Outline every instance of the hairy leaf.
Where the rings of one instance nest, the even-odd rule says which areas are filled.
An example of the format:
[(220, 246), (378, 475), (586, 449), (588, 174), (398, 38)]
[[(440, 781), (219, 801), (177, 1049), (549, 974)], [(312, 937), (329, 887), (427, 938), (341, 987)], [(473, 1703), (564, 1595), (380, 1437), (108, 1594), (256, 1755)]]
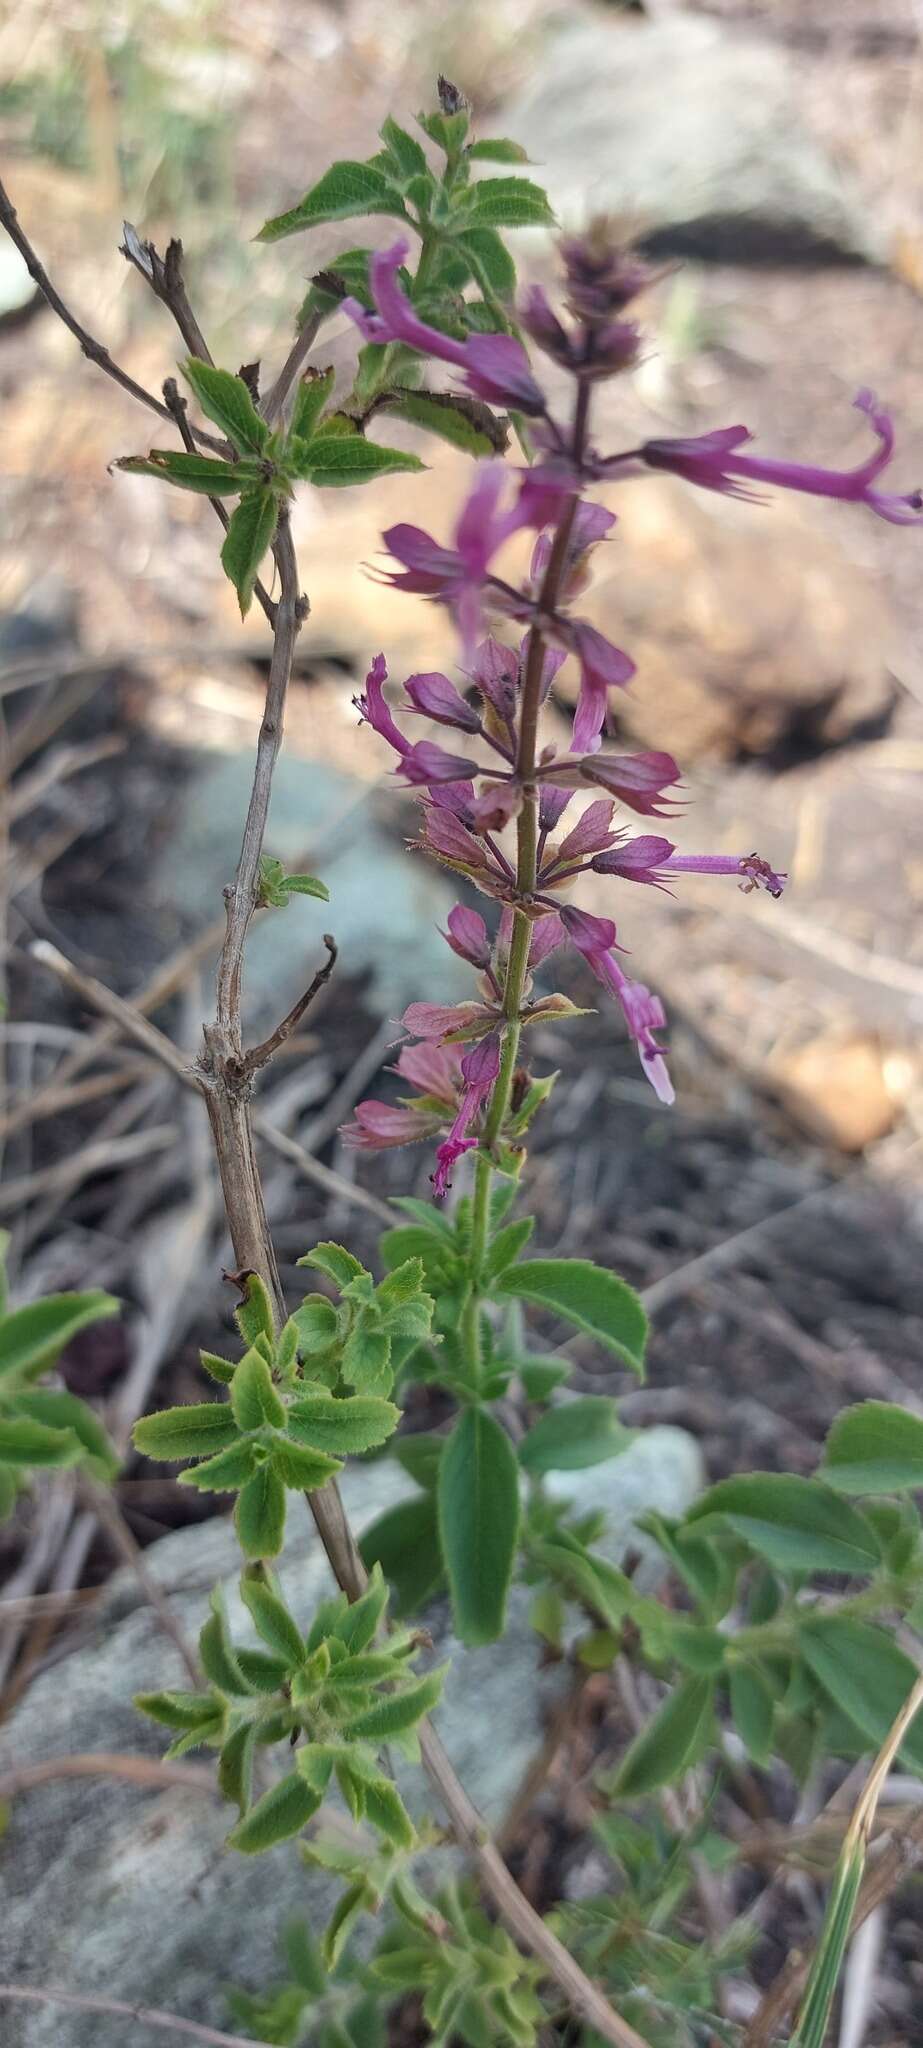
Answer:
[(93, 1322), (111, 1317), (119, 1312), (119, 1302), (100, 1289), (86, 1292), (52, 1295), (15, 1310), (0, 1320), (0, 1377), (31, 1379), (54, 1364), (65, 1347), (80, 1330)]
[(235, 1508), (235, 1522), (241, 1547), (246, 1557), (257, 1560), (278, 1555), (282, 1547), (285, 1521), (285, 1487), (282, 1477), (273, 1464), (266, 1463), (241, 1488)]
[(450, 1583), (455, 1631), (468, 1646), (488, 1643), (502, 1634), (520, 1521), (519, 1475), (515, 1456), (507, 1436), (493, 1416), (481, 1409), (467, 1408), (459, 1417), (443, 1451), (439, 1470), (438, 1504), (441, 1544)]
[(147, 1456), (169, 1462), (191, 1457), (210, 1456), (236, 1442), (238, 1427), (230, 1404), (214, 1402), (184, 1405), (157, 1412), (140, 1419), (132, 1428), (132, 1439), (137, 1449)]
[(190, 356), (183, 365), (184, 373), (207, 417), (217, 424), (241, 455), (259, 457), (265, 449), (270, 437), (270, 429), (256, 409), (248, 387), (242, 378)]
[(635, 1372), (643, 1375), (643, 1357), (648, 1321), (637, 1295), (622, 1279), (585, 1259), (541, 1259), (523, 1262), (501, 1276), (494, 1284), (494, 1292), (503, 1297), (513, 1296), (539, 1306), (589, 1332)]
[(881, 1562), (880, 1548), (871, 1525), (861, 1514), (822, 1483), (787, 1474), (757, 1473), (719, 1482), (702, 1496), (685, 1520), (687, 1528), (718, 1515), (757, 1553), (777, 1569), (858, 1573), (874, 1571)]
[(181, 488), (213, 497), (236, 496), (259, 485), (261, 474), (260, 464), (254, 460), (226, 462), (192, 452), (153, 449), (148, 458), (132, 457), (118, 459), (112, 466), (127, 473), (152, 476)]
[(228, 1845), (246, 1854), (260, 1853), (298, 1834), (320, 1806), (320, 1796), (307, 1785), (299, 1773), (292, 1772), (278, 1783), (255, 1804), (228, 1837)]
[(377, 214), (404, 215), (403, 201), (398, 187), (380, 170), (367, 163), (345, 160), (334, 164), (294, 208), (267, 221), (256, 239), (271, 242), (323, 222), (357, 216)]
[(367, 1396), (335, 1398), (331, 1397), (301, 1398), (292, 1402), (288, 1410), (287, 1428), (301, 1443), (326, 1451), (341, 1454), (364, 1452), (385, 1442), (393, 1433), (400, 1418), (400, 1412), (391, 1402)]
[(470, 215), (475, 225), (493, 227), (536, 227), (553, 225), (555, 218), (545, 193), (532, 181), (516, 176), (483, 179), (470, 188)]

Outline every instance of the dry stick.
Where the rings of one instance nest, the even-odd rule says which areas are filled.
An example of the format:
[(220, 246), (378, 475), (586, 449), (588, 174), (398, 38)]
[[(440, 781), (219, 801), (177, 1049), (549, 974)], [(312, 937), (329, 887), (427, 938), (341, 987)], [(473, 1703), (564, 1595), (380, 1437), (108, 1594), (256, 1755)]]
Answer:
[(64, 1778), (101, 1776), (121, 1778), (133, 1784), (163, 1789), (170, 1785), (178, 1785), (186, 1789), (214, 1793), (218, 1789), (214, 1774), (207, 1766), (192, 1766), (176, 1762), (116, 1752), (79, 1752), (16, 1767), (0, 1775), (0, 1800), (8, 1801), (24, 1791), (32, 1789), (44, 1783)]
[(337, 946), (331, 934), (323, 934), (323, 942), (328, 954), (328, 960), (315, 974), (308, 988), (266, 1040), (243, 1054), (239, 1066), (240, 1080), (245, 1081), (269, 1062), (281, 1045), (292, 1035), (307, 1009), (330, 978), (337, 958)]
[(306, 322), (299, 331), (275, 382), (262, 401), (260, 409), (267, 424), (274, 425), (283, 408), (290, 389), (307, 358), (321, 324), (322, 315), (318, 314)]
[[(131, 396), (167, 421), (171, 417), (165, 405), (141, 385), (116, 363), (107, 349), (93, 337), (70, 310), (53, 285), (19, 223), (16, 210), (0, 180), (0, 225), (6, 230), (25, 263), (30, 275), (50, 307), (77, 340), (84, 355)], [(220, 454), (225, 454), (226, 444), (218, 438), (196, 430), (196, 442)]]
[(130, 2019), (149, 2028), (181, 2034), (217, 2048), (271, 2048), (271, 2044), (253, 2037), (243, 2037), (183, 2018), (160, 2009), (95, 1995), (83, 1995), (59, 1989), (41, 1988), (12, 1984), (0, 1984), (0, 2000), (62, 2007), (74, 2011), (86, 2011)]
[(131, 223), (123, 223), (124, 239), (119, 251), (130, 265), (138, 270), (157, 297), (170, 311), (192, 356), (211, 365), (213, 360), (187, 296), (182, 268), (183, 246), (180, 240), (172, 238), (162, 259), (152, 243), (141, 240)]

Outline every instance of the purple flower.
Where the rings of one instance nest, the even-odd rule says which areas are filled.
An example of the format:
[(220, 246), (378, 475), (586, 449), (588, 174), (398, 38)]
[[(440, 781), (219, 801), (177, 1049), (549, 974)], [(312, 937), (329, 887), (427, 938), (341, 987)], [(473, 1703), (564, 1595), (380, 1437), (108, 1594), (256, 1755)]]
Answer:
[(572, 799), (573, 792), (568, 789), (555, 787), (549, 783), (542, 783), (539, 790), (539, 823), (542, 833), (546, 834), (554, 830)]
[(482, 1004), (471, 1002), (450, 1006), (419, 1002), (410, 1005), (401, 1019), (402, 1027), (417, 1038), (441, 1040), (482, 1037), (493, 1029), (497, 1021), (496, 1012)]
[(477, 1137), (466, 1136), (475, 1117), (479, 1114), (499, 1074), (500, 1062), (500, 1033), (495, 1031), (472, 1049), (461, 1062), (461, 1074), (464, 1085), (464, 1091), (459, 1109), (447, 1136), (438, 1148), (436, 1169), (432, 1179), (436, 1199), (443, 1200), (451, 1184), (449, 1176), (457, 1158), (478, 1144)]
[(405, 680), (404, 688), (416, 711), (438, 722), (472, 732), (480, 731), (481, 721), (477, 711), (467, 703), (448, 677), (438, 672), (413, 675)]
[(588, 963), (598, 980), (615, 995), (620, 1004), (630, 1036), (636, 1043), (643, 1071), (661, 1102), (669, 1106), (676, 1098), (662, 1049), (654, 1034), (666, 1026), (666, 1018), (662, 1001), (641, 983), (632, 981), (625, 975), (613, 953), (607, 951), (588, 958)]
[(342, 308), (358, 327), (367, 341), (378, 343), (397, 342), (460, 368), (467, 388), (481, 398), (534, 415), (544, 414), (547, 403), (531, 372), (523, 346), (509, 334), (474, 334), (459, 342), (422, 321), (400, 287), (397, 274), (408, 252), (408, 242), (402, 239), (372, 257), (369, 265), (370, 290), (377, 310), (372, 315), (354, 298), (343, 299)]
[(367, 676), (364, 694), (352, 700), (362, 718), (402, 756), (410, 752), (410, 744), (401, 733), (394, 720), (384, 697), (383, 686), (388, 674), (387, 665), (383, 653), (373, 657), (372, 665)]
[(465, 906), (455, 905), (448, 915), (447, 921), (448, 929), (443, 935), (451, 949), (475, 968), (483, 971), (490, 966), (491, 949), (485, 921), (479, 913)]
[(746, 856), (702, 855), (685, 855), (671, 853), (668, 859), (661, 863), (664, 870), (670, 872), (695, 872), (711, 874), (734, 874), (741, 877), (741, 888), (746, 894), (763, 887), (775, 900), (781, 897), (787, 877), (786, 873), (774, 871), (766, 861), (756, 853)]
[(543, 880), (546, 873), (550, 874), (595, 854), (601, 854), (604, 848), (611, 846), (614, 836), (611, 830), (611, 822), (614, 806), (611, 800), (601, 799), (588, 805), (578, 822), (557, 847), (550, 849), (546, 868), (543, 868)]
[(403, 1108), (368, 1098), (355, 1106), (353, 1123), (340, 1127), (340, 1135), (344, 1143), (352, 1149), (375, 1150), (393, 1148), (420, 1141), (439, 1129), (439, 1118), (410, 1108)]
[(414, 745), (405, 747), (395, 772), (405, 777), (412, 785), (423, 786), (443, 783), (454, 784), (479, 772), (477, 764), (463, 757), (451, 754), (434, 742), (420, 741)]
[(491, 782), (483, 794), (476, 798), (471, 806), (471, 818), (477, 830), (485, 832), (495, 832), (503, 830), (522, 809), (523, 801), (522, 783), (512, 777), (503, 782)]
[(676, 806), (671, 802), (663, 803), (664, 791), (681, 781), (680, 771), (672, 757), (664, 752), (650, 751), (624, 756), (609, 755), (592, 758), (584, 763), (582, 779), (601, 785), (637, 814), (647, 816), (667, 815)]
[(579, 660), (581, 669), (581, 686), (574, 720), (571, 747), (572, 752), (593, 752), (599, 747), (608, 709), (608, 691), (610, 687), (625, 687), (636, 672), (632, 659), (585, 620), (557, 621), (555, 631)]
[[(697, 437), (648, 441), (637, 452), (637, 458), (649, 467), (671, 471), (705, 488), (736, 497), (755, 499), (760, 495), (748, 487), (754, 484), (776, 485), (808, 494), (863, 504), (887, 521), (898, 524), (923, 523), (923, 493), (919, 489), (903, 496), (881, 492), (873, 487), (893, 455), (895, 436), (891, 417), (868, 390), (861, 391), (853, 403), (868, 418), (879, 444), (865, 462), (850, 470), (830, 470), (823, 467), (745, 455), (740, 449), (751, 437), (745, 426), (734, 426)], [(634, 466), (632, 458), (614, 458), (602, 465), (602, 474), (616, 475)]]
[(448, 605), (455, 616), (463, 642), (465, 666), (470, 667), (475, 658), (475, 644), (482, 625), (482, 590), (493, 555), (510, 536), (525, 527), (545, 524), (548, 516), (547, 491), (530, 487), (527, 480), (521, 483), (514, 506), (501, 512), (500, 502), (509, 472), (500, 461), (478, 464), (475, 483), (456, 525), (454, 549), (443, 548), (424, 531), (406, 523), (388, 529), (383, 536), (390, 553), (404, 566), (399, 572), (382, 572), (382, 579), (399, 588)]
[(670, 857), (674, 851), (673, 842), (657, 835), (641, 835), (609, 850), (599, 852), (589, 865), (597, 872), (616, 875), (623, 879), (660, 887), (664, 887), (663, 870), (670, 865)]
[(604, 953), (616, 944), (616, 927), (611, 919), (601, 918), (570, 905), (564, 905), (559, 914), (568, 937), (576, 948), (591, 961), (596, 954)]
[(530, 947), (529, 964), (531, 970), (535, 970), (564, 942), (566, 934), (561, 918), (556, 912), (536, 921), (533, 925)]

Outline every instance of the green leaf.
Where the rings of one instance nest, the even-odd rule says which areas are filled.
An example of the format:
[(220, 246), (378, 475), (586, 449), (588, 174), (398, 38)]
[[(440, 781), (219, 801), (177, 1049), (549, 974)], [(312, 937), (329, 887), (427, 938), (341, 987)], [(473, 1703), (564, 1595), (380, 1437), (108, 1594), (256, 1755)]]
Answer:
[(505, 163), (528, 163), (529, 159), (526, 151), (519, 143), (507, 138), (485, 138), (470, 144), (465, 152), (469, 160), (481, 160)]
[(329, 1350), (336, 1339), (338, 1330), (336, 1310), (327, 1297), (317, 1293), (306, 1297), (299, 1308), (292, 1312), (298, 1335), (298, 1348), (302, 1355), (309, 1357), (320, 1356)]
[(398, 1848), (406, 1850), (412, 1849), (416, 1840), (415, 1830), (395, 1784), (380, 1776), (365, 1788), (365, 1816), (368, 1822)]
[(369, 164), (346, 160), (334, 164), (294, 208), (267, 221), (256, 238), (262, 242), (271, 242), (327, 221), (372, 214), (390, 214), (404, 216), (403, 201), (399, 190), (384, 173)]
[(361, 1392), (383, 1397), (389, 1394), (393, 1379), (390, 1363), (391, 1339), (386, 1333), (372, 1326), (365, 1319), (359, 1319), (344, 1348), (341, 1361), (341, 1371), (343, 1379)]
[(470, 118), (467, 107), (463, 107), (451, 114), (438, 112), (417, 115), (418, 123), (430, 139), (448, 156), (457, 156), (463, 146), (468, 130)]
[(299, 449), (299, 464), (297, 473), (319, 488), (334, 488), (367, 483), (384, 474), (397, 471), (420, 472), (425, 466), (418, 457), (405, 451), (388, 448), (367, 440), (359, 434), (344, 437), (339, 434), (321, 433), (316, 436), (303, 453)]
[(178, 1476), (178, 1482), (202, 1491), (219, 1492), (237, 1491), (245, 1484), (253, 1472), (257, 1455), (255, 1446), (248, 1442), (238, 1441), (198, 1465), (189, 1467)]
[(207, 417), (217, 424), (240, 454), (258, 457), (263, 453), (270, 438), (270, 429), (256, 409), (247, 386), (242, 378), (190, 356), (183, 365), (183, 371)]
[(237, 591), (241, 615), (245, 618), (251, 604), (260, 566), (275, 534), (279, 509), (277, 495), (271, 487), (264, 487), (246, 492), (232, 515), (220, 556), (225, 572)]
[(484, 1270), (486, 1282), (493, 1282), (517, 1260), (532, 1236), (534, 1228), (534, 1217), (525, 1217), (508, 1225), (499, 1231), (490, 1246)]
[(200, 1364), (207, 1375), (219, 1384), (230, 1385), (236, 1369), (235, 1363), (220, 1356), (200, 1349), (199, 1356)]
[(412, 1197), (396, 1197), (392, 1205), (411, 1217), (413, 1221), (436, 1237), (454, 1242), (455, 1233), (451, 1220), (432, 1203)]
[(215, 1699), (209, 1694), (165, 1690), (135, 1694), (133, 1702), (137, 1709), (162, 1725), (179, 1730), (195, 1728), (213, 1719), (215, 1712)]
[(824, 1457), (818, 1476), (837, 1491), (860, 1495), (923, 1489), (923, 1418), (890, 1403), (868, 1400), (841, 1412), (834, 1421), (826, 1441)]
[(218, 1784), (224, 1797), (238, 1805), (241, 1815), (246, 1811), (251, 1795), (255, 1733), (254, 1724), (244, 1722), (228, 1738), (221, 1750), (218, 1763)]
[(31, 1379), (55, 1363), (65, 1347), (80, 1330), (93, 1322), (114, 1316), (119, 1310), (119, 1302), (99, 1289), (82, 1293), (56, 1294), (18, 1309), (0, 1319), (0, 1377)]
[(588, 1332), (639, 1375), (643, 1376), (643, 1357), (648, 1321), (637, 1295), (622, 1279), (584, 1259), (544, 1259), (525, 1262), (501, 1277), (493, 1290), (504, 1297), (511, 1295), (546, 1309)]
[(388, 115), (379, 131), (381, 138), (396, 161), (402, 175), (408, 178), (428, 173), (427, 159), (421, 145)]
[(339, 1454), (360, 1453), (379, 1446), (393, 1434), (400, 1418), (400, 1412), (391, 1402), (367, 1396), (335, 1398), (331, 1397), (301, 1398), (292, 1402), (288, 1410), (287, 1428), (300, 1442), (319, 1449)]
[(326, 902), (330, 900), (328, 888), (321, 880), (308, 874), (299, 873), (285, 876), (282, 886), (287, 894), (302, 895)]
[(718, 1515), (750, 1548), (776, 1568), (787, 1572), (823, 1570), (859, 1574), (874, 1571), (881, 1563), (880, 1548), (871, 1526), (861, 1514), (820, 1482), (789, 1475), (759, 1473), (722, 1481), (702, 1495), (686, 1518), (687, 1528)]
[(367, 1569), (379, 1562), (392, 1590), (392, 1611), (398, 1619), (418, 1610), (437, 1589), (444, 1577), (435, 1500), (431, 1494), (399, 1504), (375, 1521), (362, 1535), (359, 1542), (360, 1553)]
[(700, 1757), (708, 1741), (712, 1730), (714, 1685), (708, 1677), (690, 1677), (674, 1688), (652, 1719), (632, 1743), (611, 1784), (613, 1796), (633, 1797), (652, 1790), (677, 1778)]
[(298, 1668), (304, 1660), (305, 1648), (301, 1634), (283, 1602), (277, 1587), (273, 1588), (260, 1579), (244, 1574), (240, 1584), (241, 1596), (260, 1635), (269, 1648), (281, 1658), (289, 1669)]
[(381, 1570), (373, 1565), (368, 1586), (365, 1592), (345, 1610), (336, 1625), (336, 1633), (347, 1648), (354, 1652), (360, 1652), (374, 1639), (388, 1604), (388, 1589)]
[(415, 1432), (400, 1439), (392, 1446), (392, 1456), (423, 1491), (433, 1493), (437, 1485), (439, 1465), (446, 1438), (426, 1432)]
[(238, 1429), (230, 1403), (185, 1404), (140, 1418), (132, 1430), (132, 1439), (136, 1448), (149, 1457), (169, 1462), (191, 1457), (207, 1457), (237, 1441)]
[(282, 1547), (285, 1521), (285, 1485), (274, 1464), (265, 1463), (245, 1484), (238, 1495), (234, 1518), (240, 1544), (245, 1556), (257, 1560), (278, 1555)]
[[(883, 1630), (851, 1617), (832, 1615), (807, 1622), (798, 1630), (802, 1656), (834, 1707), (849, 1718), (866, 1738), (868, 1747), (879, 1748), (920, 1675), (914, 1662)], [(906, 1766), (923, 1773), (923, 1725), (918, 1717), (907, 1734), (899, 1755)]]
[(293, 1981), (315, 1998), (322, 1996), (326, 1989), (327, 1981), (319, 1947), (307, 1922), (300, 1917), (287, 1922), (282, 1935), (282, 1948), (288, 1972)]
[(634, 1438), (634, 1432), (625, 1429), (619, 1420), (615, 1401), (608, 1396), (584, 1396), (556, 1405), (528, 1431), (518, 1446), (519, 1461), (526, 1471), (538, 1476), (550, 1471), (576, 1470), (594, 1465), (623, 1453)]
[(297, 388), (290, 429), (291, 436), (310, 441), (326, 403), (332, 393), (335, 380), (335, 372), (332, 367), (322, 371), (309, 367), (303, 374)]
[(291, 1772), (257, 1802), (227, 1838), (228, 1845), (246, 1854), (260, 1853), (298, 1834), (316, 1812), (321, 1802), (320, 1797), (297, 1772)]
[(254, 1270), (235, 1276), (236, 1282), (244, 1287), (244, 1297), (235, 1309), (235, 1319), (242, 1338), (248, 1349), (262, 1339), (272, 1348), (275, 1330), (273, 1310), (266, 1284)]
[(462, 253), (480, 289), (504, 301), (512, 299), (516, 284), (516, 271), (514, 262), (501, 238), (492, 227), (471, 227), (453, 236), (453, 247)]
[(273, 1445), (273, 1466), (285, 1486), (293, 1490), (309, 1492), (322, 1487), (342, 1469), (341, 1462), (319, 1451), (304, 1446), (290, 1438), (278, 1438)]
[(531, 1356), (512, 1361), (520, 1379), (528, 1401), (544, 1401), (569, 1378), (571, 1369), (566, 1362), (559, 1364), (550, 1359), (546, 1360), (540, 1356)]
[(83, 1447), (72, 1430), (49, 1427), (28, 1418), (0, 1418), (0, 1461), (15, 1467), (48, 1466), (69, 1466), (79, 1461)]
[(555, 218), (545, 193), (533, 182), (517, 176), (484, 179), (470, 188), (469, 197), (470, 215), (477, 226), (517, 228), (549, 226), (554, 224)]
[(253, 1346), (244, 1356), (236, 1368), (230, 1391), (231, 1407), (240, 1432), (258, 1431), (265, 1423), (277, 1429), (285, 1424), (286, 1410), (274, 1387), (270, 1368), (259, 1351)]
[[(323, 1957), (328, 1970), (333, 1971), (339, 1962), (354, 1926), (361, 1913), (369, 1907), (370, 1901), (364, 1880), (359, 1880), (348, 1888), (339, 1899), (324, 1934), (323, 1943)], [(345, 2048), (345, 2044), (336, 2039), (335, 2048)], [(333, 2048), (335, 2044), (324, 2043), (322, 2048)]]
[(438, 1703), (447, 1667), (442, 1667), (404, 1689), (381, 1698), (369, 1711), (361, 1715), (349, 1725), (348, 1739), (382, 1741), (413, 1728)]
[(205, 1674), (219, 1692), (236, 1696), (245, 1695), (249, 1690), (242, 1669), (238, 1663), (229, 1632), (223, 1601), (217, 1589), (211, 1596), (212, 1612), (199, 1632), (199, 1653)]
[(461, 1414), (445, 1446), (440, 1463), (438, 1501), (441, 1544), (450, 1583), (455, 1630), (462, 1642), (471, 1647), (493, 1641), (502, 1633), (520, 1521), (519, 1477), (515, 1455), (503, 1429), (488, 1412), (470, 1407)]
[(771, 1758), (774, 1709), (773, 1695), (763, 1676), (753, 1665), (740, 1662), (731, 1666), (729, 1678), (730, 1706), (736, 1730), (749, 1754), (758, 1765), (765, 1766)]
[(361, 1277), (370, 1278), (366, 1270), (354, 1256), (344, 1248), (330, 1241), (317, 1244), (312, 1250), (297, 1261), (299, 1267), (310, 1266), (322, 1272), (342, 1290)]
[(487, 457), (504, 452), (508, 442), (507, 430), (499, 425), (487, 406), (475, 400), (449, 393), (403, 392), (388, 399), (386, 409), (389, 414), (428, 431), (476, 458)]
[(261, 478), (261, 465), (255, 461), (225, 462), (196, 453), (153, 449), (148, 458), (135, 457), (118, 459), (112, 466), (126, 473), (153, 476), (183, 489), (214, 497), (236, 496), (257, 486)]
[(119, 1469), (121, 1460), (104, 1427), (88, 1404), (67, 1390), (42, 1388), (20, 1393), (17, 1398), (17, 1412), (58, 1431), (72, 1431), (77, 1438), (95, 1475), (103, 1480), (111, 1480)]

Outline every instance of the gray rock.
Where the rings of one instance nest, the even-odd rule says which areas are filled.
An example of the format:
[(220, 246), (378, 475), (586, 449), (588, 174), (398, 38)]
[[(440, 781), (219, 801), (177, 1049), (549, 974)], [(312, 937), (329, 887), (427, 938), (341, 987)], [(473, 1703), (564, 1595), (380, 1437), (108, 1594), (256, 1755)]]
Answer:
[(653, 248), (717, 260), (879, 259), (870, 209), (840, 174), (799, 117), (797, 74), (784, 50), (725, 24), (672, 11), (660, 21), (572, 19), (550, 32), (529, 88), (503, 113), (501, 127), (526, 147), (564, 225), (581, 224), (592, 211), (623, 212), (642, 221)]
[[(329, 926), (337, 937), (343, 971), (355, 975), (371, 970), (373, 1001), (384, 1015), (398, 1016), (408, 1003), (433, 987), (446, 1002), (470, 991), (470, 972), (438, 935), (456, 896), (431, 863), (409, 859), (396, 836), (387, 834), (375, 820), (367, 787), (326, 764), (283, 753), (274, 772), (267, 850), (290, 866), (303, 864), (307, 844), (317, 846), (315, 866), (330, 890), (330, 906), (294, 897), (285, 911), (259, 917), (247, 944), (247, 983), (251, 1002), (281, 1014), (306, 985), (318, 957), (318, 934)], [(252, 752), (207, 755), (189, 781), (181, 818), (159, 870), (158, 888), (167, 902), (181, 902), (185, 912), (206, 923), (235, 871), (253, 771)]]
[[(276, 1937), (285, 1919), (297, 1911), (322, 1928), (338, 1890), (322, 1873), (305, 1869), (290, 1843), (254, 1861), (222, 1851), (232, 1813), (220, 1799), (177, 1787), (151, 1792), (106, 1777), (50, 1781), (16, 1797), (0, 1850), (0, 1976), (3, 1980), (113, 1995), (219, 2025), (228, 2023), (222, 1988), (229, 1980), (260, 1990), (277, 1971)], [(0, 1770), (82, 1750), (162, 1754), (164, 1736), (132, 1708), (134, 1691), (186, 1683), (174, 1647), (163, 1635), (130, 1574), (116, 1574), (94, 1612), (92, 1632), (60, 1663), (38, 1677), (0, 1738)], [(537, 1676), (536, 1641), (527, 1621), (530, 1593), (514, 1588), (507, 1633), (500, 1645), (462, 1654), (451, 1635), (444, 1602), (428, 1618), (436, 1660), (459, 1659), (448, 1680), (437, 1724), (456, 1768), (491, 1824), (500, 1820), (541, 1737), (545, 1712), (565, 1681), (564, 1668)], [(622, 1556), (633, 1515), (646, 1505), (681, 1513), (701, 1482), (698, 1450), (680, 1430), (655, 1428), (641, 1435), (620, 1460), (550, 1482), (580, 1509), (603, 1506), (609, 1515), (608, 1555)], [(145, 1555), (190, 1636), (205, 1617), (208, 1591), (223, 1580), (235, 1637), (254, 1639), (237, 1590), (239, 1555), (230, 1521), (218, 1520), (165, 1537)], [(3, 2048), (127, 2048), (124, 2022), (50, 2007), (6, 2006), (0, 2020)], [(281, 1578), (295, 1615), (306, 1624), (317, 1600), (332, 1589), (329, 1570), (306, 1509), (294, 1500)], [(358, 1531), (413, 1489), (393, 1463), (347, 1470), (342, 1486), (348, 1513)], [(415, 1806), (421, 1797), (419, 1783), (407, 1790)]]

